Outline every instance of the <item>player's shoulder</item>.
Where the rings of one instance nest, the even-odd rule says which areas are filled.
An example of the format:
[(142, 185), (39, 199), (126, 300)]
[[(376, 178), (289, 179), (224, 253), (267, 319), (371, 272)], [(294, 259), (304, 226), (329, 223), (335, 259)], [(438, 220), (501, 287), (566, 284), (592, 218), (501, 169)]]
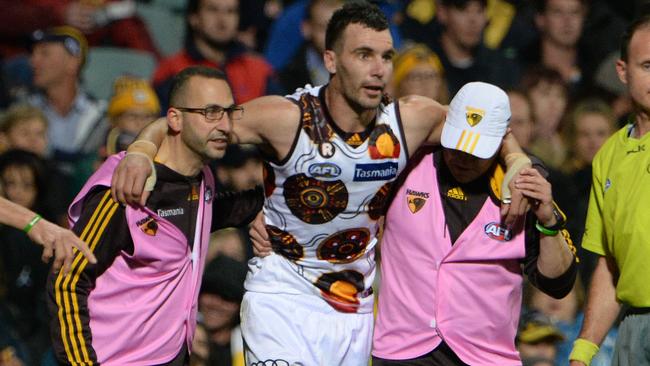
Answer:
[(408, 122), (409, 124), (434, 120), (443, 120), (446, 114), (447, 108), (438, 102), (430, 98), (414, 95), (408, 95), (410, 96), (401, 97), (395, 102), (399, 104), (399, 110), (403, 120)]
[(442, 112), (446, 111), (446, 107), (442, 105), (438, 102), (430, 98), (417, 95), (410, 95), (399, 98), (396, 102), (399, 103), (400, 110), (403, 112), (408, 112), (417, 111), (430, 110), (438, 112)]

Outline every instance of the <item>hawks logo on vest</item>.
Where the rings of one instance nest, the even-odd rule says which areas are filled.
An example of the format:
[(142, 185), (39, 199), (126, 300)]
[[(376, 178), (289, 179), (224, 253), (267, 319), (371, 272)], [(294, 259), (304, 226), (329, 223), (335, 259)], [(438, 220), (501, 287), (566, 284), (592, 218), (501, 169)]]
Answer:
[(341, 173), (341, 168), (333, 163), (329, 163), (325, 162), (326, 163), (318, 163), (312, 164), (309, 168), (309, 173), (312, 177), (319, 178), (333, 178), (338, 177)]
[(420, 210), (424, 205), (429, 197), (429, 192), (423, 192), (415, 191), (407, 188), (407, 204), (410, 211), (414, 214)]
[(136, 222), (136, 225), (146, 234), (150, 236), (155, 236), (157, 232), (158, 226), (158, 225), (154, 218), (148, 216)]
[(487, 236), (494, 240), (503, 241), (509, 241), (512, 236), (510, 230), (506, 229), (506, 228), (501, 226), (500, 224), (495, 222), (490, 222), (492, 223), (487, 224), (484, 229)]

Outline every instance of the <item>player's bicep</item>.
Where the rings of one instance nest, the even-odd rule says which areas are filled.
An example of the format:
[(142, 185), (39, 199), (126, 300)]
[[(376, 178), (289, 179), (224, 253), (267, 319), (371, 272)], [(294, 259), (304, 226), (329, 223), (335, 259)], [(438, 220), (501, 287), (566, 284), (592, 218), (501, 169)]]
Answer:
[(233, 130), (232, 135), (234, 143), (247, 144), (255, 144), (272, 143), (281, 138), (286, 131), (287, 125), (293, 121), (297, 121), (299, 114), (299, 108), (295, 104), (283, 97), (277, 96), (267, 96), (258, 98), (243, 104), (244, 112), (242, 119), (233, 121)]
[(410, 96), (399, 100), (401, 117), (405, 131), (406, 140), (409, 147), (409, 152), (414, 153), (422, 144), (433, 145), (440, 145), (440, 137), (446, 112), (446, 108), (435, 101), (428, 98), (416, 96)]

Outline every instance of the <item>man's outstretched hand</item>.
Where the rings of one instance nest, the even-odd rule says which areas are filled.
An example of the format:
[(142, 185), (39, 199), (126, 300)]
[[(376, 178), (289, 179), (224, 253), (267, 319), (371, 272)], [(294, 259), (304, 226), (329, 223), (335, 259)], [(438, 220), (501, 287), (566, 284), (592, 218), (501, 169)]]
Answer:
[(63, 228), (46, 220), (42, 219), (35, 224), (28, 234), (29, 238), (36, 243), (43, 246), (42, 260), (47, 263), (54, 255), (53, 268), (56, 272), (61, 268), (66, 276), (70, 270), (75, 255), (73, 247), (80, 251), (92, 264), (97, 262), (95, 257), (85, 242), (75, 235), (72, 231)]

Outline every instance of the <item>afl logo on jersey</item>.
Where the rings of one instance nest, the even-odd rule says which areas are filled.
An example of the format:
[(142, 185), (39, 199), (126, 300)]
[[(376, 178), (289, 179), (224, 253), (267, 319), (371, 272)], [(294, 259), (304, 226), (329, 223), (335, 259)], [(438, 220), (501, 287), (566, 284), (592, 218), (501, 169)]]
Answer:
[(341, 168), (333, 163), (317, 163), (311, 165), (308, 170), (310, 175), (315, 178), (333, 178), (338, 177), (341, 173)]
[(484, 229), (487, 236), (494, 240), (501, 241), (509, 241), (512, 236), (510, 230), (506, 229), (506, 228), (501, 226), (500, 224), (495, 222), (490, 222), (492, 223), (487, 224)]

